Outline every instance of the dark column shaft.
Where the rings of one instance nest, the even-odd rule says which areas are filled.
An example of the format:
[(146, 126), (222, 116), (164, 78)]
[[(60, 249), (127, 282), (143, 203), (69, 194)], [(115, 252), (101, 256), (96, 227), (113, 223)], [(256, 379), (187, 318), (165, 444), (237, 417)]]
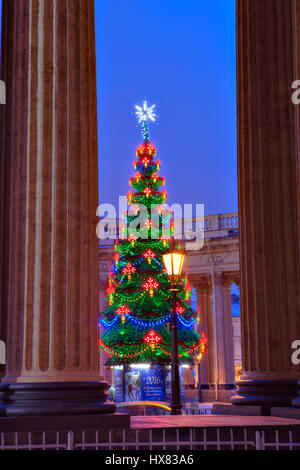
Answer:
[(94, 1), (90, 0), (3, 0), (3, 11), (1, 78), (7, 85), (7, 105), (0, 108), (1, 139), (0, 143), (1, 171), (0, 199), (1, 247), (0, 277), (1, 287), (1, 333), (7, 340), (7, 357), (6, 380), (20, 382), (96, 380), (99, 376), (97, 335), (98, 293), (98, 241), (96, 235), (96, 211), (98, 203), (96, 68), (95, 53)]
[(238, 111), (238, 174), (239, 196), (241, 285), (242, 332), (243, 338), (243, 374), (239, 394), (234, 399), (234, 403), (290, 404), (295, 392), (295, 380), (300, 376), (300, 367), (291, 363), (291, 343), (300, 337), (300, 288), (299, 229), (300, 225), (299, 144), (299, 109), (291, 101), (293, 81), (300, 78), (300, 48), (299, 35), (300, 27), (299, 2), (291, 0), (237, 0), (237, 65)]

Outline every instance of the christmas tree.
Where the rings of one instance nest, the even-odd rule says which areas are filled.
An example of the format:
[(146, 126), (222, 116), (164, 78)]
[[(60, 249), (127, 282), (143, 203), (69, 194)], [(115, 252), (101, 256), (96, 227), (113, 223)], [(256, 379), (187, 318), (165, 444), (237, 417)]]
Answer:
[[(156, 150), (149, 140), (149, 120), (155, 121), (154, 105), (149, 108), (145, 101), (142, 107), (137, 106), (137, 114), (142, 127), (144, 141), (136, 150), (137, 159), (134, 163), (135, 175), (129, 179), (132, 189), (128, 194), (129, 209), (124, 217), (121, 238), (116, 241), (114, 261), (110, 273), (107, 291), (109, 306), (100, 316), (100, 324), (105, 330), (100, 339), (100, 345), (110, 357), (107, 362), (108, 366), (136, 363), (167, 364), (171, 362), (171, 302), (170, 283), (163, 264), (162, 255), (168, 250), (172, 231), (170, 220), (170, 213), (165, 206), (167, 192), (161, 189), (165, 184), (165, 179), (158, 175), (160, 164), (159, 160), (155, 160)], [(179, 361), (187, 363), (192, 361), (194, 352), (204, 352), (206, 347), (206, 339), (204, 335), (200, 336), (193, 330), (197, 315), (188, 304), (192, 290), (185, 276), (179, 282), (177, 309), (178, 325), (178, 343)]]

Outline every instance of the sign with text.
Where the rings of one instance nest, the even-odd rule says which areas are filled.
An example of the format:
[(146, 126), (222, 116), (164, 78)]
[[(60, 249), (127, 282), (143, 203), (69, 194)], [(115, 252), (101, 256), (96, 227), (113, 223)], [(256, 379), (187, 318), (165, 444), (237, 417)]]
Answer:
[(142, 371), (142, 400), (147, 401), (164, 401), (165, 397), (164, 374), (163, 367), (158, 365), (154, 365), (153, 369), (147, 369)]

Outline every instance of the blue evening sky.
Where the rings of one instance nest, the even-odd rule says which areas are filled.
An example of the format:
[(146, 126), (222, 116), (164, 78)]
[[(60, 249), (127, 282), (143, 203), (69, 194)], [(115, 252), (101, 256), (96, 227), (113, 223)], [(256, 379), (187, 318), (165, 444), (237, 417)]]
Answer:
[(119, 194), (128, 194), (128, 181), (133, 172), (132, 163), (135, 158), (135, 148), (141, 141), (140, 131), (136, 126), (134, 106), (146, 98), (151, 104), (156, 103), (159, 116), (157, 123), (151, 126), (151, 140), (157, 146), (158, 158), (162, 161), (161, 174), (166, 176), (167, 203), (204, 203), (206, 214), (237, 211), (236, 126), (235, 0), (180, 0), (95, 0), (97, 53), (99, 139), (100, 201), (116, 203)]
[(151, 128), (151, 140), (157, 146), (158, 156), (162, 163), (161, 174), (166, 176), (167, 203), (204, 203), (206, 214), (237, 211), (236, 128), (235, 9), (235, 0), (216, 0), (212, 2), (205, 0), (95, 0), (96, 14), (99, 150), (99, 180), (100, 202), (117, 203), (119, 195), (126, 195), (129, 189), (128, 181), (133, 172), (132, 163), (135, 157), (135, 148), (141, 141), (140, 131), (136, 126), (134, 106), (146, 98), (151, 104), (156, 102), (159, 119)]

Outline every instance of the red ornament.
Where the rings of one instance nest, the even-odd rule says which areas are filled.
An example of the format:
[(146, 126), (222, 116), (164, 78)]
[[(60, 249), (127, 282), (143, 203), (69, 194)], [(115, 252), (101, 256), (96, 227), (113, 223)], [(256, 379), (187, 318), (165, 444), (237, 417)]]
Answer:
[(149, 143), (144, 143), (140, 145), (137, 149), (136, 153), (138, 157), (140, 157), (146, 154), (152, 157), (154, 156), (156, 152), (156, 148), (152, 144), (148, 142)]
[(148, 227), (148, 230), (153, 224), (151, 220), (146, 220), (148, 221), (145, 221), (144, 225)]
[(160, 340), (161, 342), (161, 337), (153, 330), (152, 329), (144, 339), (145, 342), (149, 344), (152, 350), (154, 350), (156, 345)]
[(145, 282), (143, 286), (145, 290), (146, 289), (149, 290), (150, 295), (152, 298), (153, 294), (153, 289), (157, 289), (159, 286), (159, 284), (151, 277), (150, 276), (146, 282)]
[(144, 164), (145, 168), (147, 168), (149, 163), (150, 163), (150, 159), (149, 159), (146, 157), (144, 158), (140, 161)]
[(143, 191), (144, 194), (146, 194), (146, 197), (149, 198), (149, 197), (152, 192), (152, 190), (148, 187), (146, 187)]
[(198, 343), (198, 348), (197, 346), (198, 353), (196, 353), (197, 360), (200, 362), (204, 354), (206, 354), (208, 345), (208, 341), (206, 336), (204, 332), (202, 332), (200, 339)]
[(135, 176), (136, 181), (139, 182), (142, 177), (142, 174), (139, 172), (137, 172)]
[(133, 195), (132, 191), (129, 191), (127, 195), (128, 203), (131, 204), (132, 202)]
[(167, 241), (171, 240), (170, 239), (170, 236), (169, 236), (164, 233), (164, 234), (161, 235), (160, 240), (164, 242), (163, 243), (164, 247), (166, 247)]
[(139, 238), (134, 234), (133, 233), (128, 237), (128, 241), (131, 241), (132, 246), (134, 247), (135, 243), (135, 241)]
[(177, 303), (176, 308), (177, 313), (182, 314), (184, 313), (185, 309), (181, 306), (179, 305), (181, 304)]
[(116, 313), (121, 316), (121, 321), (124, 325), (125, 321), (125, 315), (129, 313), (130, 313), (130, 309), (124, 304), (122, 305), (117, 309)]
[(186, 277), (186, 282), (184, 287), (185, 291), (185, 297), (187, 301), (191, 295), (191, 287), (189, 282), (187, 278)]
[(122, 273), (124, 274), (128, 274), (128, 279), (130, 283), (131, 280), (131, 273), (132, 275), (135, 271), (136, 273), (136, 268), (130, 263), (128, 263), (124, 269), (123, 267)]
[(114, 286), (113, 282), (110, 277), (109, 282), (106, 292), (108, 296), (109, 294), (109, 304), (112, 305), (113, 299), (113, 293), (117, 291), (116, 290)]
[(106, 291), (108, 295), (109, 294), (114, 293), (116, 290), (114, 286), (112, 281), (110, 279), (109, 284)]
[(145, 257), (143, 258), (147, 258), (149, 264), (151, 264), (151, 258), (154, 258), (156, 256), (154, 252), (150, 249), (146, 251), (143, 256)]

